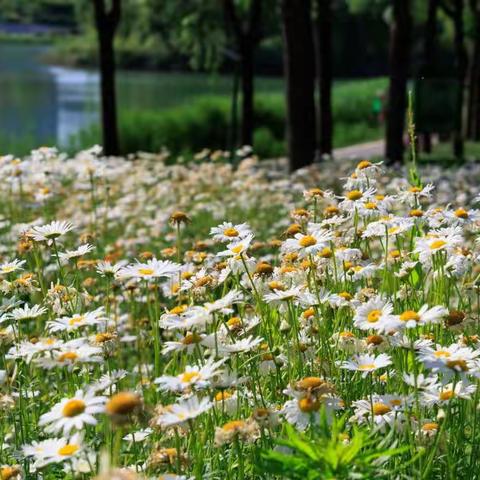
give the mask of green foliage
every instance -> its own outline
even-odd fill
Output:
[[[154,152],[166,147],[175,154],[184,154],[189,155],[206,147],[217,149],[225,149],[229,147],[228,141],[231,136],[231,102],[228,96],[200,96],[188,103],[164,110],[120,111],[120,127],[121,151],[125,154],[141,150]],[[380,138],[382,134],[382,127],[378,125],[372,111],[372,101],[386,85],[386,78],[358,81],[341,82],[334,87],[333,104],[335,124],[334,145],[340,147],[364,141]],[[283,95],[279,92],[256,95],[255,114],[254,148],[259,157],[277,157],[285,154],[285,104]],[[94,126],[82,132],[72,143],[71,148],[83,148],[100,141],[99,126]]]
[[[364,430],[355,427],[350,437],[344,433],[345,419],[338,420],[333,419],[333,425],[329,426],[324,414],[322,423],[312,438],[304,434],[298,433],[291,425],[286,425],[286,438],[278,442],[282,449],[271,450],[263,454],[262,471],[278,475],[282,478],[287,478],[293,480],[312,480],[360,478],[372,478],[387,477],[390,472],[383,471],[382,464],[391,457],[403,453],[409,447],[402,447],[396,448],[391,438],[387,435],[380,443]]]

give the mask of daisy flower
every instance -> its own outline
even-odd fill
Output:
[[[398,191],[398,197],[401,202],[407,203],[411,205],[418,204],[419,198],[429,198],[432,196],[432,192],[435,188],[433,184],[428,184],[423,187],[415,186],[409,186],[407,189]]]
[[[353,320],[354,322],[354,326],[362,330],[374,330],[380,332],[388,331],[394,329],[399,322],[393,314],[393,307],[391,303],[378,296],[371,299],[366,303],[358,307],[355,312]]]
[[[62,399],[59,403],[55,404],[51,411],[42,415],[39,421],[39,426],[46,426],[46,430],[51,433],[61,433],[68,435],[73,429],[80,430],[86,425],[96,425],[97,421],[93,415],[103,412],[106,398],[102,396],[96,396],[93,391],[84,392],[78,389],[74,397]]]
[[[210,384],[210,379],[219,373],[219,368],[223,365],[224,360],[215,362],[210,358],[204,366],[187,366],[184,372],[177,376],[173,376],[165,375],[156,379],[155,382],[158,385],[160,390],[176,392],[189,391],[193,388],[198,389],[207,388]]]
[[[249,336],[249,337],[239,340],[233,343],[228,344],[222,344],[218,345],[218,355],[228,355],[247,352],[254,349],[264,341],[264,339],[259,337],[255,338],[253,336]]]
[[[465,381],[461,380],[456,382],[446,384],[438,383],[429,387],[422,392],[422,403],[427,406],[440,405],[446,405],[450,400],[457,399],[464,399],[468,400],[471,399],[472,395],[476,390],[476,385]]]
[[[36,304],[30,307],[26,304],[22,307],[13,309],[8,315],[9,318],[16,321],[21,321],[34,319],[42,315],[47,312],[46,308],[40,305]]]
[[[30,445],[25,445],[23,448],[23,453],[28,458],[32,457],[34,460],[33,468],[37,469],[41,468],[51,463],[61,463],[67,461],[71,461],[83,452],[83,440],[81,435],[78,433],[69,438],[48,439],[40,442],[35,442]]]
[[[435,306],[430,308],[425,304],[418,311],[410,310],[405,311],[398,316],[402,326],[405,328],[413,328],[424,325],[440,323],[448,314],[448,309],[442,306]]]
[[[185,400],[182,400],[178,403],[167,407],[164,412],[157,416],[155,420],[157,425],[163,428],[172,427],[170,426],[180,425],[187,421],[195,418],[208,411],[212,406],[211,402],[207,397],[200,400],[197,396],[193,396]]]
[[[319,229],[305,235],[300,233],[296,234],[293,239],[287,239],[282,246],[282,251],[288,253],[293,252],[297,252],[301,258],[310,256],[315,254],[322,250],[328,245],[332,238],[332,233],[325,231]]]
[[[7,262],[0,264],[0,274],[8,274],[19,270],[23,270],[23,266],[26,262],[26,260],[22,260],[14,259],[13,261]]]
[[[49,224],[42,226],[35,226],[30,230],[30,235],[34,240],[38,242],[47,241],[49,244],[57,238],[64,235],[75,228],[72,223],[65,221],[54,221]]]
[[[372,400],[359,400],[353,402],[354,414],[351,420],[360,424],[373,422],[376,427],[382,430],[387,426],[400,428],[405,421],[405,417],[402,411],[405,406],[405,401],[402,397],[373,395]]]
[[[227,245],[227,249],[218,253],[217,256],[237,257],[246,252],[250,246],[254,236],[253,234],[248,234],[242,239],[233,242]]]
[[[385,367],[392,364],[390,356],[383,353],[377,356],[369,354],[357,354],[350,360],[339,363],[340,368],[341,368],[353,371],[357,371],[361,372],[363,377],[367,376],[370,373],[377,370]]]
[[[430,369],[434,372],[441,372],[451,376],[457,374],[464,374],[478,371],[479,363],[478,359],[480,352],[475,351],[468,347],[453,344],[447,347],[437,345],[433,348],[428,347],[420,351],[419,358],[424,364],[426,368]]]
[[[168,260],[164,261],[162,260],[152,259],[144,263],[131,264],[118,270],[116,276],[120,279],[126,279],[133,278],[147,280],[154,280],[160,278],[170,277],[178,273],[182,266]]]
[[[85,255],[90,252],[94,249],[94,246],[89,244],[85,244],[80,246],[76,249],[74,250],[68,250],[65,252],[59,252],[58,256],[59,256],[60,261],[63,263],[68,263],[69,260],[73,259],[78,258]]]
[[[77,314],[70,317],[62,317],[52,321],[47,322],[46,327],[50,332],[65,331],[73,331],[80,328],[98,325],[106,322],[104,307],[100,307],[91,312],[87,312],[83,314]]]
[[[251,234],[251,230],[248,224],[244,223],[235,225],[230,222],[224,222],[216,227],[211,228],[210,233],[214,240],[222,242],[231,242],[239,240],[244,238]]]

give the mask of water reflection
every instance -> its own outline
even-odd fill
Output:
[[[0,153],[11,152],[20,154],[40,145],[58,145],[65,148],[70,144],[71,138],[84,128],[99,121],[99,78],[96,71],[48,66],[41,61],[49,46],[41,45],[0,43]],[[232,77],[195,73],[133,72],[118,72],[117,83],[119,110],[123,116],[133,109],[138,110],[160,110],[188,103],[193,99],[201,95],[230,95],[232,87]],[[282,91],[281,79],[259,79],[257,81],[257,92]]]
[[[98,85],[99,79],[97,73],[93,72],[56,67],[51,67],[47,69],[52,76],[56,93],[56,123],[55,136],[56,140],[59,145],[67,145],[72,137],[80,130],[99,120],[98,107],[99,100]]]

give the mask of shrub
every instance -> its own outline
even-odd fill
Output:
[[[216,149],[228,149],[231,136],[231,102],[228,96],[218,95],[216,96],[201,96],[187,104],[183,104],[161,111],[154,110],[146,111],[121,111],[120,118],[121,153],[125,154],[141,150],[146,151],[157,151],[166,146],[174,155],[181,154],[187,155],[200,150],[206,146]],[[386,85],[386,80],[382,79],[342,82],[335,86],[333,100],[335,128],[334,146],[340,147],[371,140],[381,137],[382,131],[372,114],[372,101],[377,92]],[[286,116],[283,93],[262,93],[257,95],[255,113],[254,150],[262,157],[277,157],[285,154],[285,120]],[[75,149],[82,148],[100,141],[99,126],[93,126],[80,133],[78,137],[72,140],[71,147]]]

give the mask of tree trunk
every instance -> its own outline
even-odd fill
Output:
[[[389,64],[390,77],[386,133],[386,154],[387,163],[392,163],[403,160],[404,145],[403,140],[407,102],[407,87],[409,64],[411,32],[412,23],[410,9],[410,0],[393,0],[393,17],[390,29],[390,41]]]
[[[119,155],[119,145],[117,119],[115,72],[114,39],[116,29],[120,19],[120,8],[121,0],[113,0],[111,10],[107,12],[104,0],[93,0],[95,11],[95,17],[99,46],[99,58],[101,99],[103,146],[105,155]]]
[[[315,106],[314,91],[315,83],[314,50],[311,20],[311,7],[310,0],[281,0],[282,20],[282,31],[284,43],[284,64],[286,79],[287,120],[287,135],[290,172],[313,163],[315,152]]]
[[[241,47],[241,80],[242,102],[242,112],[241,139],[242,145],[253,145],[254,117],[254,49],[253,42],[248,38],[244,38]]]
[[[332,98],[331,99],[333,78],[332,57],[332,4],[331,0],[317,0],[317,12],[315,33],[316,45],[316,56],[317,74],[320,97],[318,104],[317,118],[318,120],[318,129],[319,151],[321,156],[332,154],[333,132]]]
[[[480,140],[480,6],[478,0],[470,0],[470,6],[471,12],[474,18],[474,39],[472,56],[469,74],[469,88],[468,111],[468,129],[467,133],[469,138],[476,141]]]
[[[455,36],[454,40],[457,69],[457,79],[458,83],[457,100],[455,119],[455,128],[453,136],[453,146],[454,156],[459,160],[463,159],[464,151],[463,126],[463,111],[464,97],[465,81],[468,59],[464,39],[464,22],[463,18],[464,0],[454,0],[454,14]]]
[[[242,101],[241,143],[244,145],[253,145],[254,120],[254,66],[255,52],[261,37],[262,0],[251,0],[247,21],[243,22],[239,16],[233,0],[222,0],[223,7],[227,24],[231,29],[237,49],[239,53]]]
[[[435,63],[436,55],[436,43],[435,45],[437,28],[437,13],[439,4],[439,0],[429,0],[427,20],[425,30],[423,58],[421,70],[421,74],[422,78],[433,78],[436,73],[436,67]],[[432,147],[431,136],[430,132],[423,133],[423,148],[426,153],[431,153]]]

